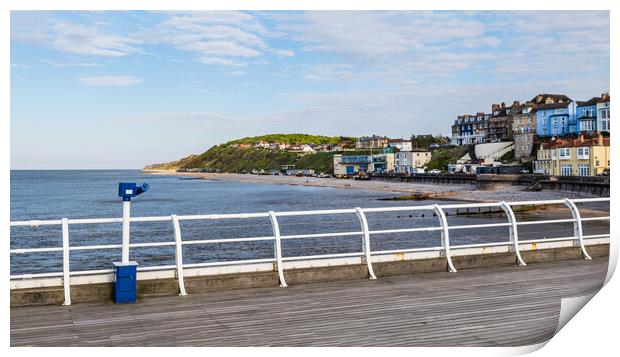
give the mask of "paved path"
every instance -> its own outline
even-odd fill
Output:
[[[607,258],[590,261],[578,260],[533,264],[521,268],[517,266],[462,270],[457,273],[432,273],[384,278],[374,281],[365,280],[298,285],[285,288],[246,289],[178,297],[147,298],[134,305],[94,304],[16,308],[11,309],[11,345],[60,346],[452,346],[512,346],[539,343],[552,337],[557,325],[561,298],[587,294],[600,288],[606,274]]]

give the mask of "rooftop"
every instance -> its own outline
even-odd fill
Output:
[[[544,93],[546,94],[539,94],[535,97],[529,101],[537,105],[543,104],[551,102],[570,102],[573,100],[572,99],[562,94],[548,94]]]
[[[540,104],[535,107],[539,110],[563,108],[567,107],[570,103],[571,102],[553,102],[555,103],[550,103]]]
[[[599,146],[599,137],[595,137],[587,138],[582,136],[572,139],[558,139],[542,144],[544,149],[555,148],[585,147]],[[610,146],[610,138],[600,138],[602,141],[602,146]]]

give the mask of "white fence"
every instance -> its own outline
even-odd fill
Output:
[[[586,199],[454,204],[344,209],[301,211],[228,214],[155,216],[151,217],[131,217],[129,222],[157,222],[168,221],[172,223],[174,234],[174,240],[165,242],[114,244],[82,246],[70,246],[69,225],[81,225],[123,223],[123,218],[106,218],[14,221],[10,223],[10,227],[29,226],[62,226],[62,246],[41,248],[11,249],[10,254],[53,252],[62,252],[63,260],[62,272],[10,275],[11,282],[41,278],[61,278],[64,291],[65,305],[71,304],[70,294],[71,280],[81,276],[88,276],[113,273],[113,269],[71,271],[70,252],[75,251],[121,249],[170,246],[175,246],[175,264],[144,267],[138,267],[139,272],[159,271],[174,269],[179,283],[180,295],[186,295],[184,280],[184,270],[194,268],[224,266],[243,264],[270,264],[278,273],[280,286],[287,287],[284,272],[285,262],[357,257],[366,265],[370,279],[376,279],[372,264],[374,257],[390,254],[398,254],[420,252],[439,252],[439,256],[445,258],[450,272],[456,272],[452,259],[451,249],[506,247],[516,255],[516,263],[522,266],[526,264],[520,253],[520,245],[566,241],[572,241],[581,248],[584,259],[591,259],[586,249],[585,239],[609,238],[609,234],[583,235],[582,223],[588,221],[610,220],[609,216],[582,218],[576,204],[599,202],[609,202],[610,198],[591,198]],[[267,218],[271,221],[272,235],[255,237],[200,240],[183,240],[180,221],[245,219],[248,218]],[[274,241],[274,253],[272,258],[183,264],[183,246],[206,244],[253,242],[259,241]],[[359,220],[360,230],[356,231],[311,234],[281,235],[278,217],[325,215],[341,215],[343,214],[355,214]],[[362,251],[358,252],[287,257],[282,256],[282,240],[346,236],[358,236],[362,238]],[[433,211],[438,220],[438,226],[377,230],[370,230],[366,213],[395,211]],[[431,232],[438,230],[441,234],[441,245],[433,247],[371,251],[371,236],[411,232]],[[444,209],[499,208],[506,214],[507,222],[449,226]],[[509,227],[509,238],[503,242],[450,245],[450,231],[486,228],[492,227]],[[564,205],[570,209],[573,218],[567,219],[524,221],[517,221],[512,206]],[[573,236],[519,241],[518,226],[540,224],[573,223]]]

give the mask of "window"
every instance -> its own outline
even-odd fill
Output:
[[[581,176],[589,176],[590,174],[590,168],[588,164],[579,164],[578,167],[578,175]]]
[[[609,118],[609,109],[604,109],[602,110],[601,111],[601,116],[604,120],[605,119]]]
[[[602,119],[601,122],[601,131],[610,131],[610,123],[609,119]]]
[[[559,151],[560,160],[566,160],[570,159],[570,148],[560,148]]]
[[[555,160],[556,158],[556,150],[558,149],[551,149],[551,156],[552,160]]]
[[[557,117],[553,117],[552,120],[552,125],[557,126],[558,122],[558,118]]]
[[[566,176],[570,176],[572,173],[572,165],[568,164],[565,164],[561,166],[561,175]]]
[[[589,159],[589,147],[579,147],[577,150],[578,159]]]

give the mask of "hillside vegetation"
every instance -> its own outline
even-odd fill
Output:
[[[458,146],[454,147],[442,148],[435,149],[430,153],[432,153],[431,160],[427,164],[426,170],[438,169],[444,172],[448,170],[448,164],[454,163],[468,152],[467,146]]]
[[[280,150],[272,150],[260,148],[242,148],[230,146],[224,145],[215,146],[202,154],[196,156],[182,165],[179,169],[202,169],[206,168],[216,170],[223,172],[250,172],[255,169],[260,170],[279,169],[281,165],[292,164],[296,161],[298,154]]]
[[[176,170],[183,166],[197,156],[193,154],[178,160],[166,163],[159,163],[145,166],[143,170]]]
[[[265,135],[252,137],[247,137],[240,139],[230,141],[222,145],[243,144],[248,144],[257,142],[280,143],[284,143],[293,145],[314,144],[320,145],[327,144],[335,145],[344,142],[355,142],[356,138],[342,137],[332,137],[316,135],[300,134],[269,134]]]
[[[279,170],[282,165],[294,165],[298,169],[313,169],[317,172],[333,172],[333,156],[342,152],[320,152],[303,154],[284,150],[253,147],[240,148],[237,144],[251,144],[259,142],[278,143],[284,143],[294,145],[312,144],[319,145],[328,144],[332,145],[343,144],[353,145],[356,139],[347,137],[332,137],[302,134],[271,134],[261,136],[241,138],[219,145],[214,146],[202,154],[189,156],[174,162],[150,165],[144,168],[148,170],[177,170],[206,169],[215,171],[235,173],[242,172],[250,172],[254,170]],[[367,152],[360,153],[353,151],[347,151],[346,154],[367,154]]]

